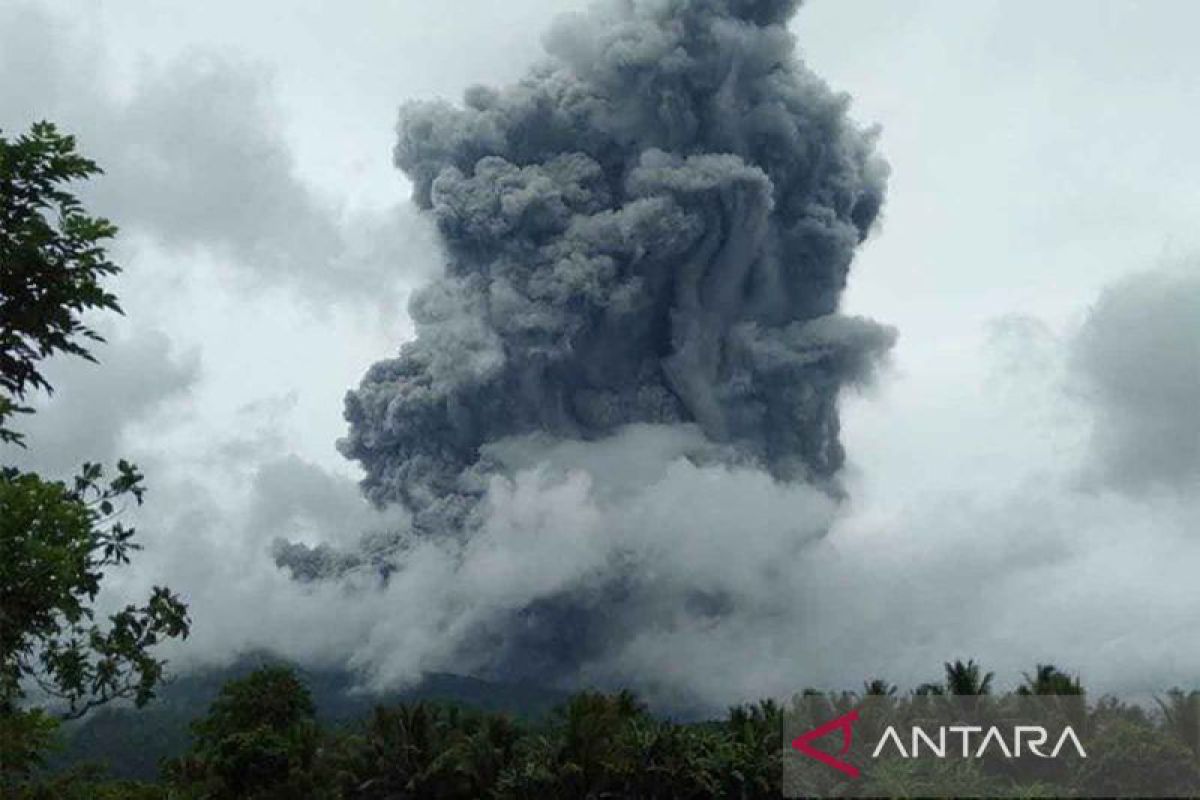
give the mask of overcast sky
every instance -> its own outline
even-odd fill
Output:
[[[882,223],[855,261],[846,309],[896,326],[900,334],[890,368],[875,388],[843,404],[851,500],[827,545],[839,555],[812,574],[814,609],[844,616],[850,627],[810,632],[801,679],[818,685],[846,672],[915,682],[949,658],[973,656],[1009,673],[1054,658],[1102,688],[1140,690],[1167,682],[1200,681],[1200,491],[1200,157],[1200,54],[1193,42],[1200,6],[1185,0],[922,0],[810,0],[793,24],[808,66],[853,99],[853,117],[881,127],[880,149],[893,169]],[[332,657],[348,643],[296,620],[294,598],[266,554],[274,536],[311,541],[353,536],[381,521],[357,499],[356,468],[337,453],[344,392],[412,333],[404,305],[409,291],[440,268],[433,233],[407,202],[409,186],[391,163],[396,108],[406,98],[458,97],[470,84],[509,84],[533,64],[552,14],[586,5],[578,0],[390,0],[186,3],[175,0],[6,0],[0,7],[0,125],[9,136],[39,117],[59,121],[109,173],[88,190],[89,203],[123,227],[115,252],[127,269],[116,286],[128,316],[104,323],[112,342],[97,352],[104,366],[55,364],[59,392],[30,425],[33,450],[24,463],[60,473],[79,461],[129,455],[145,466],[153,495],[143,521],[146,574],[123,576],[120,587],[164,579],[193,600],[197,643],[179,659],[211,659],[255,643],[264,624],[294,652]],[[773,674],[718,677],[748,688],[785,682]],[[237,608],[262,599],[257,622]]]

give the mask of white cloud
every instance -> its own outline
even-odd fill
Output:
[[[1093,307],[1073,345],[1073,362],[1084,391],[1097,410],[1092,435],[1091,480],[1128,491],[1152,491],[1163,487],[1193,492],[1200,484],[1200,262],[1192,259],[1177,266],[1129,276],[1106,289]]]

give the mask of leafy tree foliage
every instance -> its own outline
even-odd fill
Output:
[[[35,686],[61,719],[77,718],[95,707],[124,697],[142,706],[153,697],[166,663],[150,653],[164,639],[186,637],[190,625],[185,605],[166,588],[156,587],[144,605],[130,605],[97,622],[95,606],[107,570],[127,564],[137,548],[134,529],[119,520],[128,507],[144,500],[143,475],[123,460],[110,478],[99,464],[86,464],[72,482],[55,481],[10,467],[0,467],[0,787],[13,787],[39,762],[53,734],[55,719],[47,710],[28,707],[29,687]],[[27,445],[21,435],[8,426],[13,414],[31,411],[22,403],[30,391],[53,389],[41,371],[41,361],[58,353],[95,361],[87,346],[102,339],[81,320],[84,312],[121,309],[100,281],[120,270],[108,260],[103,244],[116,230],[108,221],[89,216],[65,185],[100,173],[97,165],[75,152],[75,140],[43,122],[12,142],[0,136],[0,445]]]
[[[315,708],[308,689],[289,668],[265,667],[245,678],[228,683],[212,705],[207,716],[194,725],[195,744],[190,754],[168,766],[169,781],[191,796],[223,800],[257,800],[333,796],[324,791],[316,769],[321,733],[315,722]]]
[[[1195,797],[1200,790],[1200,764],[1184,743],[1144,722],[1118,715],[1109,720],[1092,740],[1088,759],[1082,766],[1074,783],[1083,795],[1097,797],[1133,797],[1139,788],[1149,785],[1164,787],[1162,796]]]
[[[420,797],[437,798],[484,797],[515,762],[522,731],[516,723],[504,716],[483,714],[452,706],[418,703],[376,709],[369,719],[362,734],[352,739],[351,754],[342,769],[344,795],[373,800],[396,797]]]
[[[776,797],[779,793],[781,707],[770,702],[733,709],[728,723],[680,725],[654,718],[632,694],[586,692],[575,696],[540,724],[519,723],[507,716],[424,702],[377,708],[359,727],[346,731],[318,731],[312,724],[310,699],[288,669],[268,668],[228,685],[203,719],[194,724],[195,744],[187,755],[166,765],[167,783],[176,797],[233,798],[331,797],[361,800],[489,798],[645,798]]]
[[[10,141],[0,135],[0,442],[20,442],[23,436],[6,426],[12,414],[30,410],[21,403],[31,390],[52,390],[38,363],[57,352],[94,360],[86,345],[103,339],[82,321],[82,313],[93,310],[121,311],[116,298],[101,286],[102,279],[120,271],[108,258],[102,243],[116,235],[116,228],[105,219],[89,216],[65,185],[100,174],[100,167],[77,153],[74,137],[60,134],[52,124],[44,122],[33,125],[30,132]]]
[[[134,530],[112,520],[121,513],[115,504],[130,495],[140,503],[142,477],[132,465],[121,461],[117,476],[106,483],[99,465],[87,465],[72,487],[9,468],[0,471],[0,614],[4,630],[0,644],[0,708],[11,711],[23,693],[23,683],[32,679],[43,692],[65,704],[64,718],[75,718],[96,706],[118,698],[132,698],[140,705],[148,701],[162,676],[163,664],[148,653],[162,639],[186,635],[189,626],[185,606],[166,589],[157,587],[144,607],[129,606],[109,617],[106,625],[97,624],[93,607],[106,569],[127,563],[137,545],[131,541]]]
[[[38,783],[24,786],[14,792],[12,800],[173,800],[165,786],[142,782],[106,779],[101,768],[90,766],[84,766],[54,776]]]

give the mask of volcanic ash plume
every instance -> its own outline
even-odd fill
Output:
[[[412,513],[412,533],[393,559],[401,581],[415,542],[456,542],[458,608],[485,605],[470,599],[470,560],[485,539],[505,548],[496,523],[501,495],[517,503],[526,473],[553,463],[587,475],[580,504],[633,491],[681,478],[680,470],[729,479],[710,483],[710,493],[745,478],[766,495],[801,486],[809,508],[837,494],[834,476],[843,463],[836,404],[841,388],[866,379],[895,336],[885,326],[836,313],[855,248],[867,236],[882,207],[887,168],[873,153],[873,137],[846,120],[847,97],[833,93],[800,63],[785,24],[799,3],[785,0],[623,0],[559,22],[547,38],[548,60],[514,87],[470,89],[461,108],[440,102],[410,104],[402,109],[394,160],[414,184],[414,202],[437,222],[447,259],[443,277],[414,296],[409,308],[418,333],[395,358],[375,364],[346,401],[350,432],[340,448],[366,469],[365,492],[379,505],[401,504]],[[569,629],[585,640],[596,630],[597,608],[610,635],[620,607],[646,609],[644,586],[652,581],[635,545],[659,535],[624,518],[601,525],[605,555],[586,570],[590,599],[578,603],[579,575],[505,600],[523,628]],[[734,603],[720,586],[687,586],[683,575],[674,599],[718,618]],[[688,547],[746,535],[731,529],[707,533]],[[586,510],[578,506],[562,519],[579,523]],[[574,641],[575,657],[586,656],[586,643]],[[537,560],[541,545],[522,556]]]

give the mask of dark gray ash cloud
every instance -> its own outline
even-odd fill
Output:
[[[895,336],[889,328],[836,313],[855,248],[869,233],[881,209],[887,170],[872,150],[873,138],[846,120],[847,97],[833,93],[800,63],[785,23],[797,2],[679,0],[668,3],[618,3],[560,21],[546,40],[550,59],[515,87],[470,89],[461,108],[440,102],[409,104],[402,111],[395,162],[414,182],[414,200],[437,221],[449,258],[444,277],[415,295],[410,309],[418,334],[395,359],[376,364],[346,402],[350,431],[341,448],[367,470],[366,491],[378,503],[401,502],[413,510],[418,529],[435,534],[458,530],[482,493],[480,447],[506,437],[534,432],[585,441],[610,435],[623,425],[696,423],[708,439],[729,445],[779,478],[829,481],[843,464],[836,405],[841,388],[866,379]]]
[[[1108,287],[1093,306],[1072,345],[1072,363],[1095,414],[1088,478],[1105,486],[1138,494],[1165,488],[1195,491],[1200,484],[1200,267],[1194,259],[1181,265],[1133,275]]]
[[[376,632],[361,659],[395,672],[447,658],[460,670],[568,681],[611,678],[644,636],[744,624],[748,616],[785,613],[770,596],[784,576],[770,561],[791,558],[828,528],[844,455],[839,439],[838,400],[843,389],[866,382],[896,336],[887,326],[838,313],[855,249],[870,233],[881,210],[888,169],[873,151],[874,135],[847,120],[847,97],[833,93],[802,65],[785,23],[798,4],[758,0],[609,3],[557,23],[546,40],[549,57],[520,83],[502,89],[470,88],[461,107],[442,102],[409,103],[401,112],[394,160],[414,183],[413,200],[438,226],[445,252],[445,273],[411,299],[416,335],[394,359],[375,364],[345,404],[350,430],[340,449],[366,469],[365,492],[377,504],[410,510],[413,524],[396,536],[384,590],[398,600],[437,576],[437,589],[422,593],[426,618],[407,634],[409,657],[385,651],[396,635]],[[280,544],[276,558],[302,579],[379,562],[378,537],[363,555]],[[726,570],[731,547],[749,553],[740,569]],[[703,510],[702,517],[664,513],[681,502]]]

